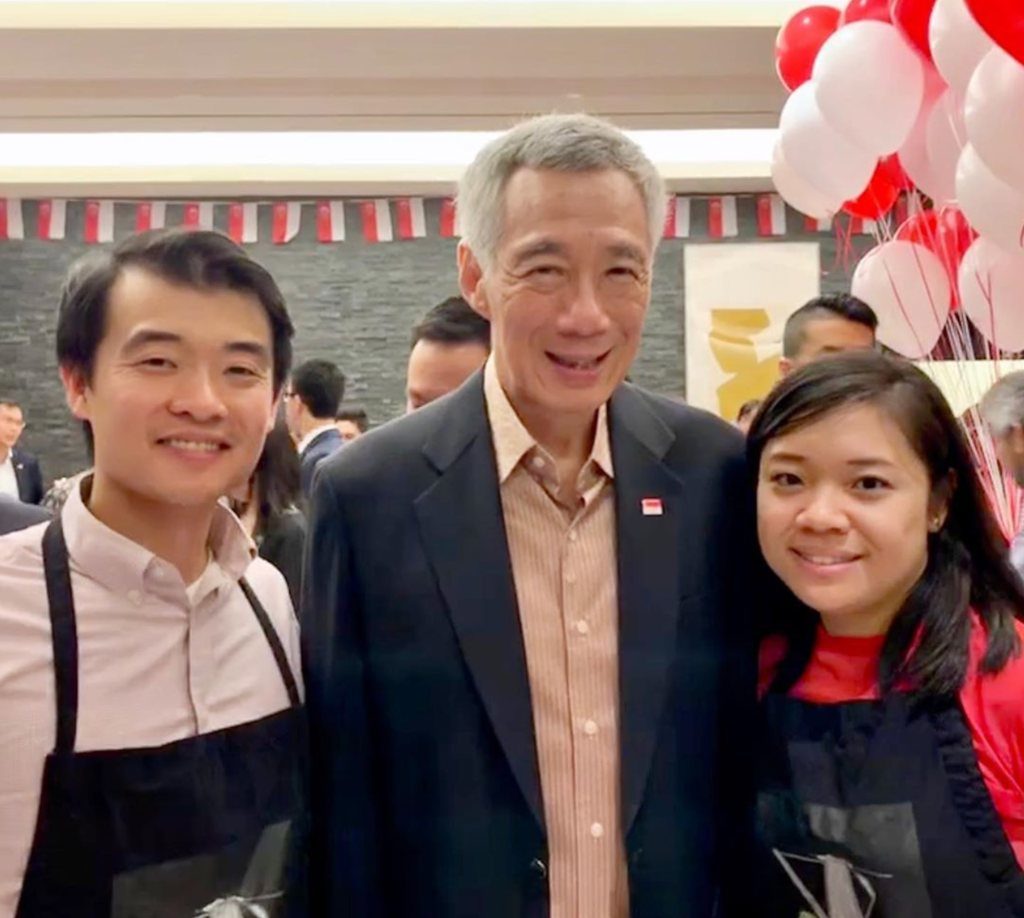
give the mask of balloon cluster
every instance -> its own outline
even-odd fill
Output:
[[[1024,2],[1005,0],[851,0],[844,10],[814,5],[795,14],[779,32],[775,50],[776,72],[791,94],[783,109],[771,168],[775,186],[787,203],[815,219],[827,219],[841,212],[876,221],[888,214],[902,191],[933,203],[899,227],[893,238],[868,253],[855,270],[852,290],[880,313],[879,340],[909,357],[924,357],[934,348],[951,310],[961,307],[978,330],[1002,351],[1024,351],[1024,305],[1016,301],[1024,287]]]

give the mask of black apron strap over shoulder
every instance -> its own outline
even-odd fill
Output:
[[[265,609],[244,577],[239,580],[239,585],[253,610],[269,644],[284,683],[292,707],[299,707],[302,703],[295,678],[278,634]]]
[[[51,625],[56,693],[56,733],[55,754],[73,754],[76,740],[78,704],[78,652],[76,626],[68,556],[60,515],[51,521],[44,532],[42,544],[43,559]]]

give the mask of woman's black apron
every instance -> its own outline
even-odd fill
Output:
[[[263,719],[155,747],[75,753],[78,700],[78,670],[76,625],[67,551],[59,517],[48,526],[42,543],[53,638],[57,724],[55,749],[46,759],[36,826],[16,918],[188,918],[199,915],[274,918],[304,914],[306,804],[304,764],[307,731],[299,691],[278,636],[265,610],[244,580],[239,582],[269,643],[291,703],[288,709]]]
[[[958,702],[914,706],[906,694],[893,693],[885,700],[816,705],[771,693],[763,700],[760,721],[757,877],[760,918],[862,918],[1007,918],[1024,915],[1024,878],[981,775],[969,731]]]

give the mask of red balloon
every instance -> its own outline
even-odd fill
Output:
[[[929,22],[936,0],[891,0],[890,7],[891,21],[903,34],[906,39],[930,62],[932,61],[929,38]]]
[[[870,220],[875,220],[881,217],[891,209],[899,194],[899,188],[891,182],[879,163],[865,191],[856,198],[843,204],[842,210],[851,215]]]
[[[892,22],[889,9],[890,0],[851,0],[843,13],[842,24],[846,24],[857,21],[866,20],[875,20],[887,23]]]
[[[814,61],[822,45],[839,25],[840,11],[834,7],[822,6],[810,6],[794,14],[780,30],[776,38],[775,51],[776,70],[784,86],[791,92],[810,79]]]
[[[975,19],[993,41],[1019,62],[1024,64],[1024,7],[1014,0],[966,0],[966,4]]]
[[[948,204],[939,210],[927,210],[909,219],[897,230],[896,238],[920,244],[935,253],[942,262],[950,278],[954,296],[954,307],[959,301],[957,280],[960,263],[964,254],[978,235],[958,207]]]
[[[914,184],[903,168],[897,154],[895,153],[883,158],[879,162],[879,169],[885,176],[889,182],[896,186],[898,191],[906,191],[913,190]]]

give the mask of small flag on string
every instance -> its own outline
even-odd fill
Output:
[[[424,204],[423,198],[402,198],[396,199],[395,203],[397,218],[397,234],[400,239],[424,238],[426,234]]]
[[[690,198],[678,196],[670,196],[667,203],[665,224],[663,234],[663,238],[686,238],[690,236],[691,216]]]
[[[459,223],[457,204],[455,199],[447,198],[442,200],[440,211],[439,232],[440,236],[445,238],[461,237],[461,227]]]
[[[60,199],[46,199],[38,202],[38,211],[37,234],[39,239],[49,241],[65,239],[66,223],[66,200]]]
[[[827,218],[819,220],[805,215],[803,227],[805,232],[810,233],[826,232],[832,229],[832,220]]]
[[[160,229],[165,226],[166,218],[166,201],[145,201],[138,204],[136,210],[136,232],[143,232],[153,229]]]
[[[708,233],[711,238],[718,239],[728,237],[734,237],[738,235],[736,196],[721,196],[708,199]]]
[[[236,202],[229,205],[228,220],[228,235],[238,244],[258,242],[258,205],[254,202]]]
[[[114,237],[114,201],[87,200],[85,204],[84,231],[84,241],[91,244],[112,242]]]
[[[184,206],[182,225],[187,228],[198,230],[213,230],[213,202],[190,202]]]
[[[758,233],[762,236],[781,236],[786,234],[786,214],[785,205],[781,197],[775,194],[758,195],[757,206]]]
[[[22,201],[16,198],[0,198],[0,240],[19,240],[24,239],[24,231]]]
[[[876,235],[877,231],[877,221],[864,219],[859,217],[853,216],[850,220],[850,234]]]
[[[277,245],[289,243],[298,235],[301,221],[301,203],[292,201],[278,201],[273,204],[272,242]]]
[[[365,240],[370,243],[393,241],[393,230],[388,199],[374,199],[361,202],[360,206]]]
[[[317,237],[320,242],[325,243],[337,242],[345,240],[345,219],[344,202],[339,200],[330,201],[322,200],[317,203]]]

